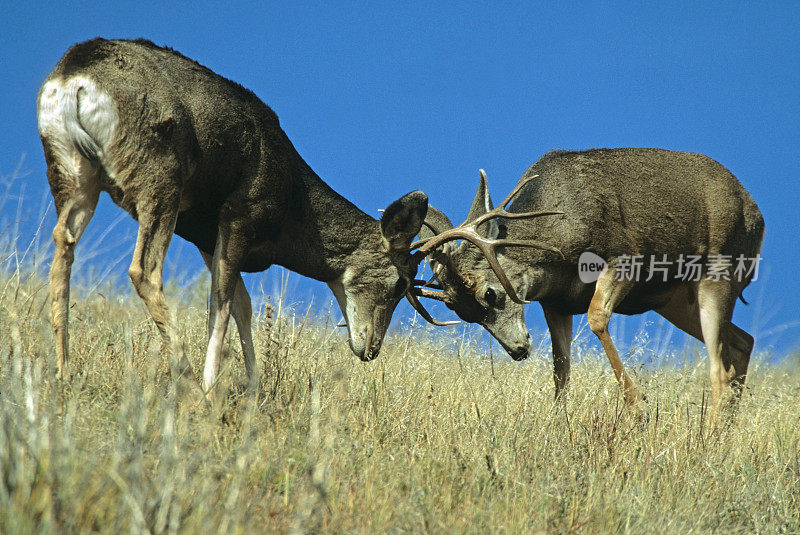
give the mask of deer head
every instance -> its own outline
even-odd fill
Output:
[[[408,292],[419,264],[410,253],[410,245],[422,226],[428,209],[428,198],[422,191],[414,191],[393,202],[384,212],[380,220],[380,230],[371,236],[364,236],[361,246],[351,256],[341,277],[328,283],[340,307],[348,329],[350,348],[362,361],[369,361],[377,356],[393,312],[400,299]]]
[[[506,240],[506,228],[501,218],[531,218],[562,214],[562,212],[509,212],[504,209],[517,194],[534,176],[521,181],[497,208],[493,207],[488,188],[485,172],[481,170],[478,188],[466,221],[456,228],[441,211],[430,206],[420,241],[411,246],[419,248],[417,255],[426,255],[431,266],[434,281],[418,281],[412,291],[414,295],[442,301],[464,321],[480,324],[489,331],[515,360],[527,359],[530,349],[530,337],[525,323],[523,305],[528,302],[518,296],[523,285],[523,272],[512,265],[502,266],[498,254],[502,255],[502,248],[512,246],[533,247],[553,251],[564,257],[557,248],[534,240]],[[452,242],[457,239],[463,240],[458,246]]]

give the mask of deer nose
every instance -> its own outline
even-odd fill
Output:
[[[362,354],[358,357],[364,362],[368,362],[374,360],[379,354],[379,347],[372,346],[374,347],[369,350],[370,351],[366,351]]]
[[[359,352],[356,352],[356,354],[362,362],[368,362],[374,360],[379,355],[380,347],[381,343],[373,343],[371,347],[369,348],[365,345],[363,350]]]
[[[525,341],[508,349],[509,354],[513,360],[518,361],[525,360],[529,356],[531,345],[531,339],[530,334],[527,334]]]
[[[351,347],[361,361],[368,362],[375,359],[379,353],[381,345],[381,340],[374,337],[372,328],[367,328],[365,334],[365,339],[362,346],[355,348]]]
[[[381,348],[382,342],[379,338],[376,340],[373,336],[368,347],[365,357],[362,358],[363,361],[370,361],[378,357]]]

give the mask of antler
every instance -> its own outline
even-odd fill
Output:
[[[441,292],[434,291],[434,289],[442,290],[442,287],[432,279],[427,281],[423,279],[414,279],[412,284],[407,291],[405,296],[414,309],[427,321],[436,326],[446,326],[459,324],[459,321],[446,321],[442,322],[434,319],[418,299],[417,296],[422,296],[435,299],[440,301],[444,301]]]
[[[414,288],[424,289],[418,287],[424,287],[425,290],[429,288],[433,290],[442,290],[443,288],[433,277],[429,280],[419,279],[414,279],[412,282]],[[424,296],[428,297],[427,295]]]
[[[519,213],[507,212],[505,208],[524,186],[539,175],[533,175],[520,181],[498,206],[490,210],[471,221],[466,221],[456,227],[449,229],[434,236],[420,240],[412,244],[410,250],[419,249],[414,255],[415,261],[420,262],[437,248],[445,243],[459,239],[467,240],[476,246],[482,253],[497,276],[502,286],[511,300],[519,304],[526,304],[530,302],[519,298],[505,273],[500,265],[496,255],[496,248],[500,246],[520,246],[537,248],[554,252],[564,258],[564,254],[557,248],[547,244],[533,240],[515,240],[503,239],[493,240],[484,238],[478,234],[477,229],[479,225],[495,217],[502,217],[512,219],[530,218],[553,215],[566,215],[562,211],[523,212]],[[481,176],[485,181],[485,172],[480,170]]]
[[[440,293],[430,290],[426,292],[422,288],[412,287],[405,295],[407,299],[412,306],[425,320],[434,325],[439,326],[447,326],[459,324],[459,321],[446,321],[442,322],[434,319],[428,312],[417,298],[417,294],[436,299],[443,300]]]

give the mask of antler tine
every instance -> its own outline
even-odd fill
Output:
[[[500,239],[498,240],[486,240],[491,244],[493,248],[500,246],[517,246],[537,248],[550,251],[555,253],[565,260],[565,256],[561,250],[546,243],[533,240],[522,240]]]
[[[497,244],[494,240],[487,240],[475,235],[476,236],[464,237],[479,248],[488,262],[490,266],[497,276],[501,285],[510,299],[516,303],[525,305],[531,302],[517,297],[516,292],[499,263],[494,250]]]
[[[566,215],[565,212],[559,211],[526,212],[520,213],[514,213],[508,212],[500,207],[498,207],[478,217],[468,224],[466,222],[462,228],[474,228],[488,220],[497,217],[502,217],[512,219],[530,218],[543,216],[556,215]]]
[[[436,326],[447,326],[459,324],[459,321],[448,321],[442,322],[434,319],[428,312],[414,294],[409,290],[405,295],[407,299],[414,309],[428,322]]]
[[[426,238],[421,239],[414,242],[409,246],[409,250],[412,250],[420,248],[424,245],[431,241],[438,236],[442,235],[438,234],[433,236]],[[435,248],[434,246],[431,250]]]
[[[552,211],[530,212],[507,212],[506,210],[494,209],[495,213],[491,216],[496,217],[503,217],[509,219],[517,219],[538,217],[542,216],[559,215],[566,215],[566,213],[561,211]]]
[[[435,290],[441,290],[443,289],[440,284],[436,282],[434,278],[429,279],[431,280],[418,279],[414,279],[412,282],[413,286],[417,287],[421,286],[427,288]]]
[[[515,188],[510,192],[498,206],[501,208],[505,208],[510,201],[519,193],[522,188],[534,179],[539,177],[538,173],[537,175],[532,175],[523,179],[519,181]],[[485,173],[483,176],[485,177]]]
[[[444,298],[443,293],[439,291],[435,291],[427,288],[413,287],[408,290],[416,296],[420,296],[444,302]]]
[[[447,242],[459,239],[465,239],[472,243],[482,252],[510,299],[519,304],[526,304],[530,302],[518,297],[514,289],[499,263],[495,252],[496,246],[523,246],[537,248],[554,252],[565,258],[564,254],[557,248],[544,243],[533,240],[488,240],[480,236],[477,231],[477,227],[482,223],[495,217],[506,217],[514,219],[554,215],[566,215],[562,211],[552,211],[517,213],[509,213],[504,209],[508,204],[520,191],[526,184],[539,176],[534,174],[521,180],[517,185],[504,199],[499,206],[485,213],[471,221],[466,221],[456,227],[430,237],[419,240],[410,246],[410,250],[419,249],[412,255],[416,261],[420,262],[437,248]],[[480,172],[482,179],[486,177],[485,173],[481,168]]]
[[[521,180],[517,185],[503,200],[497,207],[477,217],[471,222],[466,221],[459,226],[470,226],[475,227],[488,220],[497,217],[503,217],[509,219],[515,219],[530,218],[554,215],[567,215],[561,211],[520,212],[516,213],[508,212],[505,208],[524,186],[540,175],[532,175]],[[481,174],[485,179],[485,172]]]
[[[412,244],[411,249],[418,248],[418,250],[414,255],[415,260],[421,261],[437,247],[447,242],[459,239],[465,239],[476,245],[483,252],[482,244],[493,248],[497,246],[525,246],[547,250],[554,252],[565,258],[564,253],[554,246],[533,240],[511,240],[507,239],[495,240],[488,240],[481,237],[470,225],[467,227],[456,227],[435,236],[421,240]]]
[[[461,229],[471,231],[475,231],[479,225],[490,219],[497,217],[503,217],[511,219],[529,218],[556,215],[566,215],[561,211],[550,211],[530,212],[512,213],[505,210],[505,208],[508,204],[521,190],[524,186],[540,175],[532,175],[521,180],[517,185],[503,200],[500,205],[470,221],[465,221],[456,227],[430,237],[418,240],[410,246],[411,250],[419,248],[421,253],[424,249],[427,253],[426,256],[437,247],[453,239],[463,238],[463,236],[459,236],[455,238],[450,238],[451,235],[455,236],[455,231]],[[485,172],[481,169],[480,174],[485,179]],[[554,250],[548,246],[543,248],[549,250]]]
[[[427,240],[419,249],[414,255],[415,260],[420,261],[434,249],[445,242],[460,239],[465,239],[471,242],[483,253],[507,294],[515,302],[521,304],[529,303],[518,297],[498,261],[494,251],[495,247],[502,245],[504,246],[519,245],[549,250],[557,253],[564,259],[563,253],[555,247],[535,241],[509,240],[488,240],[478,235],[471,226],[466,228],[458,227],[449,230]]]

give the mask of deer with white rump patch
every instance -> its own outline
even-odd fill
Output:
[[[556,398],[568,384],[573,315],[587,313],[589,327],[600,340],[628,404],[635,404],[642,396],[625,370],[607,328],[612,313],[638,314],[652,309],[682,330],[706,344],[709,357],[713,405],[718,409],[724,396],[724,386],[730,384],[738,397],[745,380],[754,338],[731,322],[735,301],[754,277],[752,266],[742,273],[720,269],[740,258],[758,262],[765,226],[757,205],[735,177],[719,163],[703,155],[655,149],[603,149],[580,152],[551,151],[529,168],[505,203],[514,198],[508,212],[493,209],[484,172],[466,221],[483,221],[479,232],[487,242],[501,238],[507,243],[497,245],[497,261],[509,280],[500,280],[482,252],[470,243],[439,245],[431,257],[436,282],[417,284],[415,294],[442,301],[465,321],[482,324],[517,361],[528,357],[531,339],[525,326],[523,304],[537,300],[544,311],[552,342]],[[421,235],[430,240],[453,231],[453,225],[443,213],[431,207]],[[583,282],[579,276],[579,257],[588,251],[608,262],[596,282]],[[681,259],[700,257],[702,270],[696,280],[688,280],[679,273]],[[645,266],[639,278],[621,272],[626,257],[644,258]],[[507,246],[515,240],[538,240],[550,246],[536,248]],[[522,213],[539,211],[560,212],[564,215],[530,220]],[[651,257],[663,263],[663,274],[647,273],[647,262]]]
[[[406,293],[420,263],[409,248],[427,213],[427,196],[421,191],[413,191],[388,206],[380,221],[371,218],[326,185],[301,158],[281,128],[276,114],[251,92],[174,51],[143,41],[97,39],[72,46],[45,81],[38,96],[38,123],[58,218],[53,234],[55,251],[50,273],[51,320],[56,339],[58,377],[67,374],[69,283],[75,248],[92,216],[102,191],[140,223],[129,275],[157,326],[165,348],[176,340],[162,288],[163,261],[173,232],[197,246],[212,274],[208,345],[201,386],[208,392],[218,375],[223,340],[231,313],[236,321],[248,376],[255,376],[255,356],[251,332],[251,303],[239,272],[262,271],[274,263],[329,284],[346,319],[351,350],[364,361],[376,358],[395,306]],[[182,373],[189,369],[185,356],[181,356]]]

